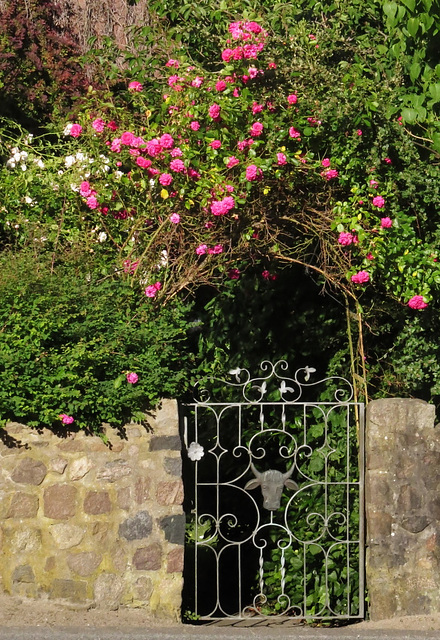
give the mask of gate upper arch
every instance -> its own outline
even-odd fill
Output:
[[[353,401],[353,389],[347,379],[336,377],[313,381],[314,368],[304,367],[289,377],[288,363],[282,360],[275,363],[264,361],[260,366],[261,374],[253,378],[247,369],[231,369],[232,382],[211,379],[210,389],[198,387],[196,401],[182,405],[184,447],[184,480],[188,520],[185,571],[184,607],[200,620],[278,616],[287,616],[299,619],[358,619],[364,617],[364,405]]]

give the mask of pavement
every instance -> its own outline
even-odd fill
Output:
[[[242,627],[238,625],[226,626],[216,625],[183,625],[169,628],[149,627],[122,628],[46,627],[0,627],[0,640],[73,640],[145,640],[182,640],[196,638],[211,640],[279,640],[283,639],[302,640],[334,640],[338,638],[348,640],[440,640],[440,630],[409,630],[367,629],[355,624],[343,627],[322,628],[283,624],[271,626],[261,626],[257,625]]]

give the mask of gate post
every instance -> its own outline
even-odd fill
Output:
[[[440,431],[434,429],[435,407],[423,401],[414,399],[381,399],[371,402],[367,409],[366,432],[366,488],[367,552],[366,576],[370,602],[370,616],[373,621],[400,616],[440,613]]]

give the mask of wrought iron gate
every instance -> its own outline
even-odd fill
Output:
[[[260,366],[261,375],[253,378],[245,368],[230,371],[233,382],[213,380],[212,390],[198,389],[198,400],[183,406],[184,441],[187,453],[184,463],[185,490],[188,519],[185,555],[185,606],[200,620],[282,615],[300,619],[347,619],[364,618],[364,519],[363,490],[364,454],[364,406],[353,401],[353,387],[342,377],[310,382],[314,369],[306,367],[287,378],[288,366],[284,360],[273,364],[265,360]],[[213,393],[222,396],[215,401]]]

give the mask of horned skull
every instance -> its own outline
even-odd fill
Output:
[[[294,469],[294,465],[284,474],[277,470],[268,470],[264,472],[259,472],[251,462],[251,469],[255,476],[255,478],[249,481],[244,488],[246,490],[251,490],[256,488],[261,485],[261,489],[263,497],[263,508],[272,511],[276,511],[280,506],[281,497],[284,486],[296,492],[299,488],[296,482],[290,479]]]

